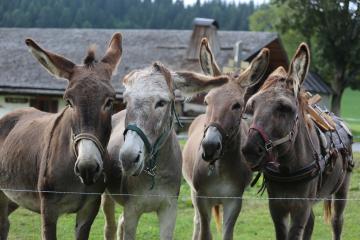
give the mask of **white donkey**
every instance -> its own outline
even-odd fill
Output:
[[[119,226],[118,233],[119,239],[135,239],[137,226],[140,216],[146,212],[157,212],[160,224],[160,239],[172,239],[176,220],[177,198],[180,190],[182,161],[180,147],[173,126],[174,119],[176,118],[174,89],[178,89],[188,95],[199,93],[228,82],[228,76],[211,77],[189,72],[171,72],[160,63],[155,63],[146,69],[133,71],[125,77],[123,81],[125,88],[124,99],[127,104],[126,109],[113,116],[113,129],[108,146],[108,150],[112,161],[112,167],[106,170],[108,192],[112,194],[127,194],[125,195],[112,195],[111,199],[108,194],[103,196],[103,210],[106,217],[105,234],[105,239],[114,239],[116,232],[115,207],[113,199],[124,207],[124,211],[119,220]]]

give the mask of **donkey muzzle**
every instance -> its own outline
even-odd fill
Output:
[[[218,131],[216,127],[210,126],[207,130],[201,144],[202,150],[202,156],[203,160],[207,161],[207,162],[215,160],[220,157],[222,150],[222,137],[220,132]]]
[[[96,145],[90,140],[86,139],[81,139],[78,144],[78,155],[77,160],[74,167],[74,171],[76,175],[80,178],[81,182],[87,185],[90,185],[95,183],[101,175],[103,168],[103,164],[101,154]]]

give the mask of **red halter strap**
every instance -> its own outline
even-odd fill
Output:
[[[276,162],[276,160],[272,151],[274,147],[275,147],[289,141],[292,142],[295,136],[295,132],[298,124],[298,115],[296,115],[294,122],[294,124],[291,130],[287,135],[282,138],[275,140],[274,141],[270,139],[268,135],[262,127],[257,125],[254,123],[252,123],[249,129],[249,134],[251,129],[257,131],[260,135],[264,142],[264,149],[266,150],[267,154],[267,162]],[[264,163],[263,160],[257,168],[258,167]]]

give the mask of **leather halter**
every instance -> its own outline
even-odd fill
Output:
[[[106,150],[103,146],[99,139],[94,135],[89,133],[82,133],[75,135],[71,129],[72,146],[73,150],[73,151],[77,159],[78,155],[77,148],[76,148],[79,141],[83,139],[89,140],[93,142],[96,146],[100,152],[102,157],[105,154]]]
[[[263,147],[265,150],[267,154],[267,162],[271,162],[275,163],[277,161],[276,160],[273,153],[273,149],[278,146],[287,142],[291,142],[294,140],[295,134],[296,129],[297,131],[298,121],[298,114],[296,114],[296,116],[294,120],[294,123],[289,133],[285,135],[285,136],[276,140],[271,140],[266,132],[263,127],[259,126],[254,123],[252,123],[249,129],[249,134],[251,130],[254,130],[258,132],[264,142],[264,146]],[[259,165],[254,167],[253,170],[257,170],[258,167],[261,167],[262,164],[264,164],[264,159]]]
[[[165,143],[172,131],[173,127],[174,117],[181,128],[183,126],[180,121],[177,113],[175,107],[175,102],[173,99],[171,102],[171,116],[169,122],[169,128],[164,131],[156,140],[152,146],[148,138],[141,128],[140,128],[135,124],[128,124],[125,129],[123,135],[125,140],[126,133],[130,130],[136,132],[143,142],[145,146],[147,153],[149,154],[145,164],[146,164],[144,171],[147,174],[152,177],[152,184],[150,190],[154,187],[155,183],[156,167],[157,161],[157,157],[160,150]]]
[[[212,164],[217,160],[223,156],[225,151],[225,148],[229,146],[229,144],[233,138],[236,134],[239,126],[240,125],[240,121],[239,120],[238,124],[235,124],[231,127],[229,132],[226,132],[226,131],[220,124],[216,122],[212,122],[207,125],[204,130],[203,136],[203,140],[209,127],[213,127],[217,129],[219,132],[221,136],[222,142],[222,147],[220,155],[218,159],[216,159],[209,164]],[[240,118],[241,120],[241,115]]]

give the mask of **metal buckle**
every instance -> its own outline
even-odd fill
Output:
[[[268,153],[273,147],[273,144],[271,140],[270,140],[266,143],[265,144],[265,149]]]
[[[144,173],[145,172],[149,175],[153,177],[156,175],[156,166],[154,166],[154,167],[150,169],[151,168],[148,168],[144,169]]]

